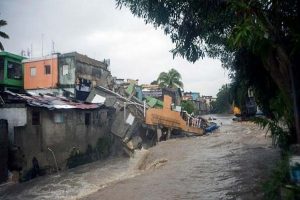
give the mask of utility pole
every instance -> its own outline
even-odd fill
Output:
[[[41,36],[42,38],[42,58],[43,56],[43,43],[44,35],[43,32]]]
[[[33,46],[31,42],[30,49],[31,52],[30,53],[30,58],[34,57],[33,56]]]
[[[53,40],[52,41],[52,54],[55,53],[55,47],[54,49],[55,45],[55,44]]]

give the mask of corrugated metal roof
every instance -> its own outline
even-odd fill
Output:
[[[20,99],[20,100],[24,100],[28,105],[36,107],[43,107],[51,110],[54,109],[95,109],[100,107],[104,104],[99,104],[83,103],[75,102],[68,99],[62,97],[58,97],[47,95],[36,95],[36,96],[25,94],[19,94],[8,91],[5,92],[8,93]]]

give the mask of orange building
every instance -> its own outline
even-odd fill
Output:
[[[22,61],[22,62],[24,66],[24,89],[41,89],[56,88],[58,83],[58,56],[55,54],[47,56],[45,56],[40,58],[26,59]]]

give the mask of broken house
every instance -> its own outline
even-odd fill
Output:
[[[126,98],[117,93],[100,86],[93,88],[86,101],[93,103],[104,103],[105,106],[112,107],[116,110],[115,114],[112,121],[111,129],[111,133],[121,140],[124,146],[124,150],[128,153],[134,149],[139,148],[142,142],[144,142],[143,137],[146,131],[146,130],[142,125],[144,122],[144,118],[146,109],[146,105],[141,102],[136,98],[128,94],[130,98]]]
[[[88,56],[80,54],[76,52],[70,52],[72,53],[67,53],[59,55],[58,62],[59,76],[58,81],[59,79],[59,87],[63,89],[71,94],[75,94],[75,98],[79,100],[84,101],[87,97],[92,88],[96,86],[101,86],[112,89],[113,85],[113,79],[110,72],[108,68],[109,66],[109,60],[105,60],[102,62],[88,57]]]
[[[170,137],[171,133],[173,130],[177,130],[182,131],[187,133],[191,133],[195,135],[203,135],[204,131],[200,126],[201,122],[197,121],[197,125],[195,122],[196,122],[196,118],[188,117],[188,119],[184,119],[183,116],[184,113],[175,109],[172,109],[172,97],[165,95],[164,97],[163,108],[149,108],[146,113],[145,123],[147,124],[148,128],[152,129],[157,131],[157,137],[160,138],[162,134],[162,129],[167,130],[167,138]],[[189,122],[193,121],[193,123]]]
[[[88,146],[95,147],[96,143],[98,139],[106,136],[110,133],[109,122],[109,109],[101,104],[87,104],[74,102],[63,98],[46,95],[41,95],[33,96],[26,94],[18,94],[6,91],[3,97],[6,102],[0,109],[2,114],[4,109],[9,110],[10,104],[23,103],[23,108],[25,112],[19,113],[15,112],[14,115],[26,122],[22,125],[14,127],[14,139],[13,144],[19,147],[24,154],[24,158],[21,164],[23,170],[29,170],[32,166],[32,160],[34,157],[38,160],[40,167],[49,169],[54,167],[57,160],[58,167],[62,169],[66,168],[66,163],[73,149],[75,149],[81,152],[86,152]],[[8,125],[13,120],[8,120]],[[55,159],[51,152],[54,151]],[[5,115],[0,117],[5,119]]]
[[[3,51],[1,52],[0,53],[0,88],[2,91],[8,89],[16,91],[21,91],[23,88],[23,69],[21,61],[25,58],[24,57]]]

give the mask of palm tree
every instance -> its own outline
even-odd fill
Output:
[[[0,37],[3,38],[8,39],[9,37],[7,34],[1,31],[0,32]],[[4,20],[0,20],[0,27],[7,25],[7,22]],[[4,48],[1,42],[0,43],[0,50],[2,50],[3,52]]]
[[[181,80],[181,76],[179,72],[173,68],[167,72],[161,72],[157,80],[160,86],[166,88],[183,88],[183,84]]]

